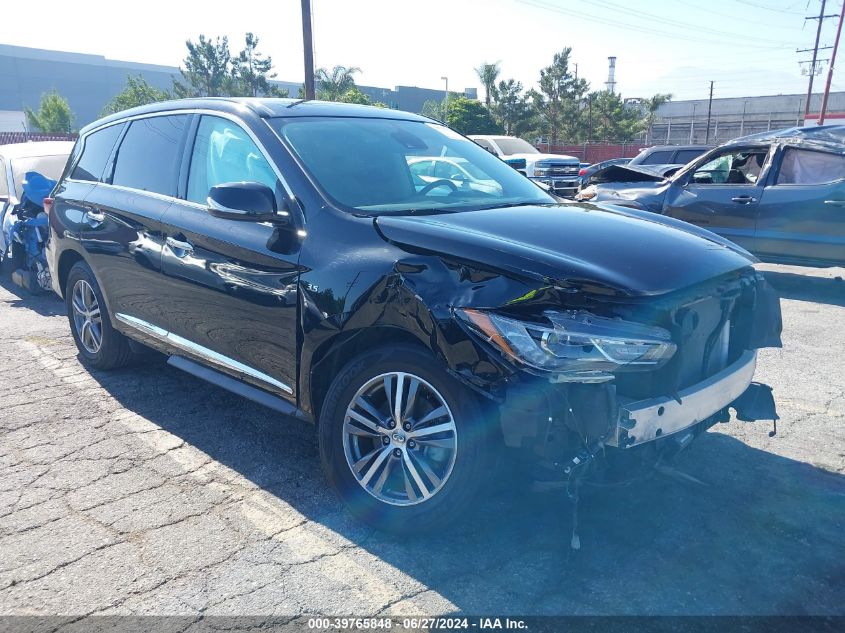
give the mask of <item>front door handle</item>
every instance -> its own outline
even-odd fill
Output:
[[[86,223],[93,227],[96,227],[103,223],[105,219],[105,214],[94,210],[89,208],[85,213],[85,219]]]
[[[833,199],[835,200],[826,200],[823,202],[827,205],[839,207],[845,207],[845,200],[837,200]]]
[[[177,257],[182,258],[193,253],[193,247],[189,242],[178,240],[172,237],[166,237],[166,244],[173,252]]]
[[[731,200],[736,203],[741,204],[748,204],[756,202],[758,200],[754,197],[746,195],[741,195],[743,196],[732,197]]]

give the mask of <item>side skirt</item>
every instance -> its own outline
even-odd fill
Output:
[[[311,421],[310,416],[284,399],[273,395],[267,392],[235,379],[227,375],[179,355],[171,355],[166,363],[174,367],[217,386],[288,416],[307,421]]]

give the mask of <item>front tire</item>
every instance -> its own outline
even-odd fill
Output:
[[[95,277],[89,266],[83,262],[77,262],[69,273],[65,288],[65,298],[68,317],[73,337],[81,357],[86,364],[97,369],[114,369],[128,364],[133,357],[127,338],[113,328],[103,296]]]
[[[489,456],[492,417],[485,417],[477,397],[452,378],[435,359],[422,348],[401,345],[371,350],[355,358],[339,372],[328,391],[321,411],[319,433],[321,458],[327,478],[356,517],[382,530],[399,533],[413,533],[441,527],[454,520],[478,498],[478,492],[487,477],[486,463]]]

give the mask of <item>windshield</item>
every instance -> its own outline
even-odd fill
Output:
[[[271,119],[271,124],[301,160],[307,170],[325,194],[342,208],[373,213],[407,212],[424,210],[460,211],[518,204],[552,204],[555,200],[512,168],[476,144],[444,126],[434,123],[373,118],[309,117],[292,119]]]
[[[11,160],[14,186],[16,190],[15,195],[20,198],[22,184],[25,174],[30,171],[35,171],[52,180],[58,180],[63,170],[68,158],[67,154],[16,158]]]
[[[494,140],[504,155],[523,154],[537,154],[541,152],[525,140],[517,138],[498,138]]]

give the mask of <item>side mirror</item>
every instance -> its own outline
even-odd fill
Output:
[[[265,185],[254,182],[231,182],[214,186],[209,192],[207,200],[207,210],[213,216],[230,220],[259,222],[272,220],[277,217],[277,208],[275,195],[272,189]]]

